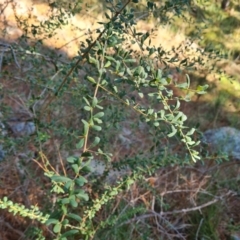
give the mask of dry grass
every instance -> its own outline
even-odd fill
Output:
[[[218,239],[228,239],[231,234],[228,228],[229,218],[233,219],[236,226],[240,220],[238,211],[235,211],[239,204],[235,204],[238,200],[237,192],[233,190],[216,185],[216,179],[222,179],[222,182],[230,178],[229,172],[231,172],[231,179],[236,181],[239,170],[239,164],[236,162],[219,166],[208,166],[182,167],[176,166],[172,167],[162,168],[143,182],[138,182],[132,185],[130,191],[119,195],[113,205],[111,212],[111,217],[117,216],[117,223],[112,231],[120,231],[124,231],[124,227],[131,230],[131,235],[126,235],[127,238],[133,238],[138,235],[139,230],[143,236],[149,230],[149,237],[153,239],[159,238],[164,239],[191,239],[203,237],[203,234],[199,235],[198,228],[205,228],[206,223],[202,224],[200,220],[204,218],[217,218],[217,221],[212,223],[215,231],[218,235]],[[141,208],[145,209],[144,213],[138,213],[124,220],[124,216],[130,214],[127,212],[133,209]],[[98,222],[104,221],[109,215],[105,211],[109,211],[109,206],[108,209],[103,208],[99,215]],[[213,207],[217,207],[212,213],[210,209]],[[108,239],[114,238],[114,235],[109,235]],[[207,234],[214,234],[210,231],[205,233]],[[198,221],[194,221],[193,218],[198,218]],[[211,236],[205,235],[206,238]]]

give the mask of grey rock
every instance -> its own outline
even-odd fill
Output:
[[[6,136],[7,134],[6,128],[4,124],[0,121],[0,135],[2,136]]]
[[[3,160],[5,156],[5,152],[2,147],[2,145],[0,145],[0,161],[2,161]]]
[[[203,135],[202,142],[208,144],[210,150],[215,152],[222,153],[226,154],[233,157],[235,159],[240,160],[240,131],[234,128],[230,127],[220,127],[222,128],[211,129],[206,131]]]
[[[18,119],[12,118],[14,119],[10,119],[7,123],[9,127],[15,136],[19,137],[21,136],[25,136],[33,134],[36,130],[36,128],[34,122],[30,121],[22,121]]]
[[[237,234],[237,232],[231,235],[231,240],[240,240],[240,233],[238,232]]]
[[[131,171],[127,166],[123,169],[119,170],[115,170],[111,169],[108,173],[107,178],[106,176],[106,181],[108,184],[112,184],[116,182],[116,181],[124,176],[131,174]],[[102,162],[98,160],[92,159],[89,165],[88,166],[90,169],[91,173],[93,173],[101,177],[106,169],[106,165]]]

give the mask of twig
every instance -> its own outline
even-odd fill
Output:
[[[161,218],[164,216],[177,214],[181,213],[185,213],[184,214],[188,212],[196,211],[211,205],[221,200],[225,197],[229,196],[230,195],[234,193],[231,191],[230,191],[224,195],[219,197],[215,197],[215,199],[204,204],[200,205],[196,207],[179,210],[166,212],[162,212],[158,213],[153,210],[149,210],[145,215],[140,215],[142,216],[135,217],[127,221],[120,224],[119,226],[120,226],[131,223],[132,222],[137,221],[148,218],[152,217],[156,217],[157,216]],[[236,193],[235,194],[236,196]]]
[[[163,229],[163,233],[168,236],[170,235],[171,237],[170,239],[172,239],[172,236],[173,234],[169,234],[166,230],[168,229],[165,230],[164,227],[163,228],[159,222],[159,218],[160,219],[167,224],[167,228],[170,226],[172,230],[174,230],[176,233],[176,234],[175,235],[174,233],[175,238],[177,234],[178,239],[185,239],[183,235],[179,232],[177,227],[174,226],[171,222],[164,218],[160,217],[157,215],[155,215],[155,220],[158,227],[160,229]],[[162,232],[161,230],[159,231]]]
[[[15,63],[20,70],[20,66],[18,62],[16,57],[15,52],[11,45],[2,43],[0,43],[0,47],[1,46],[5,47],[2,49],[2,53],[0,57],[0,70],[1,72],[3,58],[4,56],[4,52],[7,52],[9,48],[10,48],[12,55],[14,59]]]
[[[4,221],[3,221],[1,218],[0,223],[7,227],[10,231],[14,232],[21,236],[21,238],[25,239],[23,238],[25,238],[25,234],[22,232],[18,230],[13,227],[8,223]]]
[[[224,195],[219,197],[215,197],[215,199],[213,199],[213,200],[201,205],[196,207],[190,208],[185,209],[166,212],[162,212],[158,214],[161,216],[172,215],[181,213],[185,213],[194,211],[199,210],[215,203],[221,200],[225,197],[230,196],[228,195],[233,194],[232,191],[230,191]]]
[[[51,96],[50,94],[48,103],[46,103],[46,104],[42,111],[44,111],[49,104],[51,104],[51,103],[55,97],[57,97],[58,94],[65,84],[67,82],[68,78],[79,64],[81,62],[86,58],[91,50],[101,38],[103,35],[107,30],[107,28],[103,28],[105,29],[100,33],[95,41],[91,43],[85,53],[81,56],[79,58],[72,68],[68,71],[68,72],[60,85],[53,96]],[[119,11],[117,11],[110,21],[114,21],[118,16],[126,7],[131,1],[132,0],[128,0]]]

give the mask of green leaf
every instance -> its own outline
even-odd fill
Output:
[[[75,198],[71,198],[73,199],[70,199],[70,203],[72,207],[76,208],[78,205],[77,200],[76,202]]]
[[[98,99],[95,97],[93,97],[92,104],[93,109],[95,106],[96,108],[97,102],[98,104]]]
[[[187,60],[189,59],[185,58],[187,59],[183,59],[180,63],[180,65],[186,66]]]
[[[98,118],[94,118],[92,119],[98,123],[98,124],[102,124],[102,120]]]
[[[150,115],[154,113],[154,109],[148,109],[148,110],[147,114]]]
[[[137,62],[137,60],[132,58],[128,58],[130,59],[124,59],[124,62],[127,63],[133,63]]]
[[[55,225],[53,229],[54,234],[55,233],[59,233],[61,230],[61,226],[63,226],[59,223]]]
[[[88,122],[86,122],[83,118],[82,121],[84,125],[84,137],[88,131],[89,126]]]
[[[59,186],[57,184],[56,187],[55,185],[51,191],[52,192],[59,193],[57,194],[64,193],[66,192],[63,190],[64,189]]]
[[[69,204],[70,201],[69,198],[63,198],[62,200],[61,198],[61,203],[64,204]]]
[[[89,111],[93,110],[92,109],[92,108],[88,106],[84,106],[84,110]]]
[[[97,113],[92,117],[96,118],[100,118],[104,116],[104,112],[99,112]]]
[[[78,174],[79,172],[79,166],[76,164],[72,164],[71,166],[75,174]]]
[[[89,76],[87,76],[87,80],[91,82],[92,83],[96,83],[95,79]]]
[[[5,203],[8,202],[8,198],[5,196],[4,195],[3,200]]]
[[[70,230],[61,235],[61,240],[62,240],[62,237],[67,237],[72,236],[78,233],[79,233],[79,231],[75,229],[71,229],[73,230]]]
[[[177,101],[176,105],[174,109],[174,111],[179,109],[180,105],[180,101],[177,99]]]
[[[98,61],[90,56],[89,57],[89,63],[91,63],[95,65],[97,65],[97,63]]]
[[[189,131],[188,131],[186,135],[192,135],[195,131],[197,129],[193,128]]]
[[[70,189],[73,185],[74,183],[72,179],[71,181],[67,181],[64,185],[64,186],[66,189]]]
[[[188,85],[188,89],[190,86],[190,78],[188,74],[186,74],[187,83]]]
[[[77,150],[78,149],[81,149],[83,147],[85,140],[83,137],[76,145]]]
[[[44,223],[48,226],[52,224],[56,224],[60,222],[59,221],[58,219],[50,219],[52,218],[49,219]]]
[[[138,96],[139,95],[141,99],[142,97],[143,99],[144,95],[142,92],[138,92]]]
[[[113,188],[111,192],[110,193],[109,192],[110,196],[114,196],[118,194],[118,192],[116,188]]]
[[[107,84],[108,83],[106,79],[103,79],[100,84],[103,86]]]
[[[107,67],[111,66],[111,62],[109,61],[104,65],[105,68],[109,68]]]
[[[89,107],[90,105],[90,104],[88,100],[84,97],[83,98],[84,100]]]
[[[162,70],[160,69],[158,69],[156,74],[156,78],[157,80],[161,80],[162,78]]]
[[[79,176],[79,177],[75,179],[75,183],[79,186],[83,186],[84,184],[88,182],[87,179],[81,176]]]
[[[101,131],[102,129],[102,127],[101,126],[93,125],[92,128],[97,131]]]
[[[67,158],[67,162],[72,163],[74,163],[76,161],[76,157],[71,156]]]
[[[84,191],[82,191],[78,193],[77,192],[76,196],[78,199],[82,199],[82,200],[86,201],[90,200],[89,199],[88,193],[87,195]]]
[[[89,158],[93,156],[92,155],[91,153],[86,151],[87,152],[83,152],[81,156],[81,157],[85,157]]]
[[[131,69],[127,67],[126,70],[126,71],[129,76],[133,76],[132,75]],[[119,78],[121,79],[117,79],[114,81],[122,82],[123,80],[123,78]]]
[[[67,205],[63,205],[62,204],[61,209],[63,213],[63,214],[67,214],[68,210],[69,209],[65,206]]]
[[[96,136],[91,146],[93,147],[97,145],[98,143],[99,145],[100,139],[100,138]]]
[[[115,58],[114,58],[110,56],[106,56],[104,57],[110,61],[116,62]]]
[[[168,138],[172,137],[177,133],[177,129],[172,125],[171,126],[172,132],[166,136],[170,137]]]
[[[195,143],[195,141],[188,141],[187,144],[190,145],[194,145]]]
[[[188,88],[188,84],[186,81],[185,83],[177,84],[175,86],[181,89],[188,89],[189,87]]]
[[[143,34],[140,41],[141,41],[141,44],[145,43],[144,42],[149,36],[150,35],[148,31],[147,33]]]
[[[147,7],[149,10],[153,10],[154,4],[153,2],[147,1]]]
[[[102,106],[98,105],[96,105],[96,109],[97,108],[102,110],[104,108]]]
[[[68,213],[67,215],[68,217],[73,219],[79,222],[81,222],[82,219],[79,215],[71,213]]]
[[[70,181],[71,181],[73,180],[69,178],[64,176],[55,175],[51,177],[52,180],[56,182],[60,182],[64,183]]]
[[[118,93],[118,90],[116,86],[113,86],[114,91],[117,93]]]
[[[205,94],[207,89],[208,89],[209,85],[207,84],[202,86],[199,85],[196,90],[197,92],[197,94]]]
[[[128,190],[129,188],[135,181],[132,179],[128,179],[126,183]]]
[[[172,119],[172,122],[180,124],[183,124],[181,123],[187,120],[187,116],[182,112],[178,112],[177,116],[174,117],[174,119]]]
[[[102,47],[102,46],[98,40],[97,39],[96,44],[99,50],[100,49],[101,51]]]

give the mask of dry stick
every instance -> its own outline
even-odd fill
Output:
[[[9,230],[14,232],[21,236],[21,238],[25,238],[25,234],[22,232],[18,230],[13,227],[7,222],[4,220],[4,222],[1,218],[0,223],[2,224],[8,228]]]
[[[4,48],[2,51],[2,53],[0,57],[0,70],[1,72],[3,58],[4,54],[4,52],[8,51],[9,47],[10,49],[16,65],[20,70],[20,66],[17,60],[14,50],[11,45],[2,43],[0,43],[0,46],[3,46]]]
[[[169,212],[162,212],[158,213],[154,212],[156,214],[160,216],[171,215],[181,213],[185,213],[193,211],[199,210],[215,203],[223,199],[223,197],[226,197],[230,195],[231,194],[233,194],[232,191],[230,191],[224,195],[219,197],[215,197],[215,199],[204,204],[200,205],[196,207],[190,208],[179,210],[177,210]],[[152,212],[151,210],[150,212]]]
[[[182,193],[182,192],[189,193],[193,193],[191,192],[195,193],[197,191],[193,189],[193,190],[184,189],[180,189],[178,190],[174,190],[164,191],[159,195],[163,196],[167,194]],[[214,197],[214,195],[209,193],[205,191],[199,190],[197,193],[205,194],[210,196],[213,197]]]
[[[46,104],[44,109],[42,110],[45,111],[46,107],[51,104],[51,103],[58,94],[58,93],[63,87],[67,81],[68,77],[69,77],[80,62],[87,57],[90,51],[95,45],[100,38],[101,40],[102,35],[106,32],[107,29],[105,27],[103,31],[102,31],[94,42],[90,44],[87,51],[79,58],[75,64],[69,71],[63,80],[61,84],[58,88],[54,95],[53,96],[49,95],[49,100],[47,101],[46,99]],[[128,0],[122,8],[118,11],[115,14],[110,21],[110,22],[114,20],[112,19],[117,19],[117,17],[127,6],[131,1],[132,0]]]
[[[171,222],[164,218],[161,218],[162,221],[166,223],[168,227],[170,226],[177,234],[178,239],[181,238],[181,239],[185,239],[180,232],[179,232],[177,227],[174,227],[174,226]],[[158,228],[163,229],[164,232],[163,233],[168,236],[176,236],[176,234],[170,234],[164,229],[159,222],[160,218],[157,216],[155,216],[155,220],[158,227]],[[171,237],[170,239],[172,239]]]
[[[158,213],[152,210],[146,211],[148,212],[144,215],[139,216],[131,219],[120,224],[119,226],[120,226],[131,223],[132,222],[148,218],[152,217],[156,217],[157,216],[161,218],[164,216],[168,215],[172,215],[181,213],[185,213],[184,214],[188,212],[199,210],[215,203],[232,194],[234,193],[231,191],[222,196],[218,197],[215,198],[215,199],[204,204],[200,205],[196,207],[179,210],[168,212],[162,212]]]

